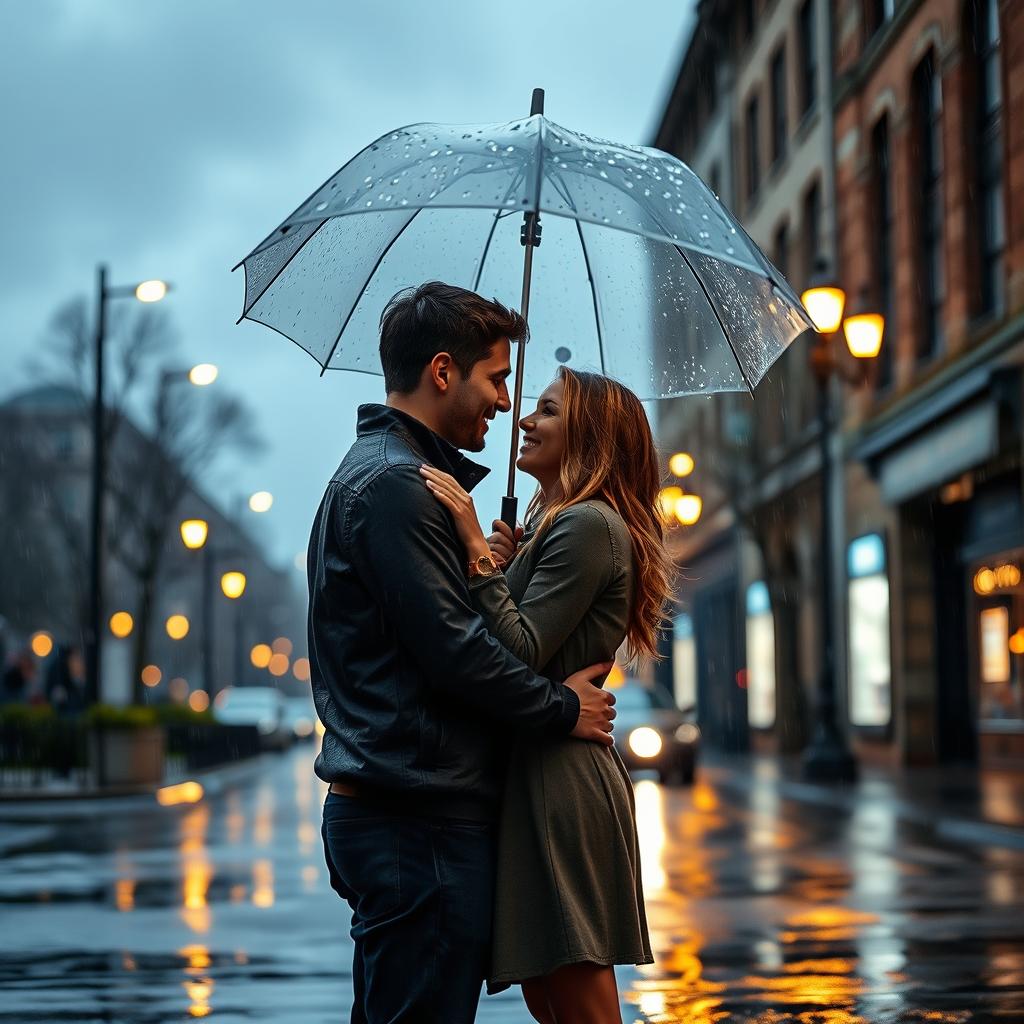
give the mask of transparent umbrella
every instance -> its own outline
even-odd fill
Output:
[[[479,126],[413,125],[384,134],[342,167],[244,258],[245,297],[242,317],[274,328],[311,354],[322,367],[379,374],[377,326],[382,307],[398,289],[436,278],[518,306],[530,325],[529,359],[522,343],[517,352],[508,492],[501,518],[515,522],[514,471],[521,396],[539,394],[562,364],[609,373],[645,399],[724,391],[752,391],[775,360],[800,333],[814,326],[792,289],[713,193],[686,164],[658,150],[597,140],[562,127],[543,116],[543,91],[535,90],[531,117],[509,123]]]

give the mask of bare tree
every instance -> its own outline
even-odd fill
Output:
[[[157,585],[166,547],[174,537],[179,503],[201,471],[226,449],[254,451],[260,444],[250,413],[239,399],[217,390],[190,387],[175,356],[177,343],[166,316],[159,308],[145,307],[124,312],[112,321],[108,341],[111,369],[106,390],[107,500],[104,511],[107,561],[116,562],[132,581],[136,599],[133,661],[135,698],[141,697],[141,669],[147,665]],[[93,340],[85,303],[77,299],[61,307],[53,318],[51,332],[34,367],[34,376],[71,397],[65,414],[84,436],[88,436],[92,396]],[[80,631],[86,614],[87,502],[62,500],[61,489],[67,487],[67,475],[43,459],[29,476],[39,493],[39,504],[65,555],[63,563],[65,590],[72,595]]]

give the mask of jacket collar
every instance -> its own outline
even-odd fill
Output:
[[[431,430],[417,419],[399,410],[381,404],[365,404],[358,407],[357,428],[357,437],[398,428],[409,437],[415,447],[424,457],[425,461],[450,474],[466,491],[470,491],[489,473],[489,469],[472,461],[461,454],[455,446]]]

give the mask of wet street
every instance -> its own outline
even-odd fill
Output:
[[[771,779],[755,776],[747,786],[718,766],[690,791],[639,781],[636,792],[655,966],[620,971],[624,1021],[846,1024],[905,1022],[1024,1022],[1024,849],[941,841],[926,824],[907,825],[882,801],[837,808],[784,798]],[[349,1005],[347,910],[328,887],[318,830],[322,788],[311,773],[310,746],[237,773],[199,803],[162,808],[151,799],[0,806],[0,1021],[170,1022],[206,1017],[223,1022],[259,1021],[306,1024],[347,1021]],[[529,1020],[517,993],[481,1000],[480,1022]]]

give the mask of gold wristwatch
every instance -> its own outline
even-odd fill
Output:
[[[499,571],[496,563],[491,555],[487,554],[479,557],[469,562],[468,567],[468,574],[469,578],[480,577],[486,578],[494,575]]]

